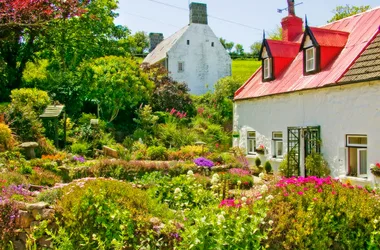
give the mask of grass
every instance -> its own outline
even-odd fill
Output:
[[[251,60],[233,60],[232,63],[232,76],[243,80],[244,83],[261,65],[261,61]]]

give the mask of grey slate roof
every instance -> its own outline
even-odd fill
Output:
[[[166,58],[167,52],[171,49],[181,36],[185,33],[189,26],[190,25],[187,25],[157,45],[157,47],[150,53],[147,56],[144,60],[143,63],[147,63],[152,65]]]
[[[350,82],[368,81],[373,80],[380,79],[380,33],[378,33],[376,37],[364,51],[350,68],[345,74],[339,81],[339,83]]]

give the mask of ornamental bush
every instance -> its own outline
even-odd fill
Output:
[[[0,122],[0,152],[11,148],[12,144],[12,132],[10,128],[5,124]]]
[[[167,160],[167,155],[166,148],[162,146],[150,146],[147,151],[148,157],[152,160]]]
[[[375,249],[379,246],[380,240],[379,222],[380,220],[380,204],[379,197],[361,187],[342,184],[338,181],[330,177],[322,178],[312,176],[307,178],[301,177],[285,178],[281,180],[266,193],[264,199],[271,198],[271,200],[268,204],[269,208],[266,221],[272,221],[272,225],[266,224],[262,224],[262,229],[270,230],[267,240],[263,243],[271,249]]]
[[[140,249],[150,245],[161,246],[169,250],[176,240],[170,233],[176,233],[176,229],[171,227],[168,219],[172,219],[172,213],[168,210],[166,206],[158,204],[148,196],[145,192],[134,187],[130,184],[120,181],[102,178],[98,179],[88,179],[75,180],[71,185],[63,187],[63,195],[56,205],[58,229],[54,234],[53,243],[54,248],[62,249],[62,238],[66,238],[65,245],[70,245],[66,242],[69,240],[71,246],[64,249]]]

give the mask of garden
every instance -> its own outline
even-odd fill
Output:
[[[0,127],[0,245],[1,249],[265,249],[378,249],[380,242],[380,202],[378,192],[368,187],[355,186],[330,178],[324,168],[318,169],[321,159],[307,164],[315,165],[314,177],[285,177],[273,172],[269,162],[262,162],[257,158],[254,165],[249,165],[243,149],[231,147],[232,135],[222,124],[228,122],[216,118],[215,108],[203,104],[209,101],[213,94],[194,98],[194,115],[172,108],[165,111],[153,111],[150,105],[140,105],[136,110],[136,130],[121,140],[117,140],[117,133],[110,124],[92,114],[83,113],[77,118],[60,118],[58,133],[59,142],[57,148],[49,137],[53,126],[38,116],[52,101],[47,92],[36,89],[14,89],[11,95],[11,102],[3,106]],[[21,146],[21,142],[33,142],[37,144],[33,158]],[[63,139],[63,122],[66,122],[67,144],[65,148],[59,148]],[[286,174],[286,159],[280,168]]]

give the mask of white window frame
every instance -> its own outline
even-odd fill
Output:
[[[276,132],[272,132],[273,147],[274,147],[273,153],[273,157],[278,158],[282,158],[284,154],[283,141],[283,132],[281,131],[274,131]],[[281,149],[282,155],[278,154],[278,149],[280,146],[279,147],[280,142],[282,145],[281,144]],[[280,137],[279,135],[280,133]]]
[[[256,131],[247,131],[247,154],[255,154],[256,144]]]
[[[178,71],[179,73],[184,72],[184,62],[182,61],[180,62],[178,62]]]
[[[305,64],[306,72],[310,72],[315,70],[316,68],[316,51],[315,47],[311,47],[306,49],[305,50]],[[312,68],[309,68],[309,64],[310,60],[312,63]],[[308,51],[312,51],[311,55],[310,57]]]
[[[268,79],[271,78],[272,74],[271,70],[271,66],[272,62],[271,63],[271,58],[268,57],[263,60],[263,65],[264,79]]]
[[[349,152],[350,147],[351,148],[356,148],[357,152],[356,153],[357,160],[356,165],[356,171],[357,171],[356,176],[359,177],[367,177],[368,175],[368,171],[367,166],[365,166],[366,173],[362,174],[360,172],[360,161],[361,163],[360,156],[360,152],[364,151],[367,152],[367,149],[368,139],[367,135],[361,135],[349,134],[347,135],[346,136],[346,146]],[[367,141],[367,143],[357,144],[353,143],[349,143],[349,139],[351,138],[365,138]],[[348,158],[346,164],[347,169],[350,169],[350,161]],[[366,153],[366,165],[369,165],[368,164],[368,156]],[[355,167],[355,166],[351,166],[354,167]]]

